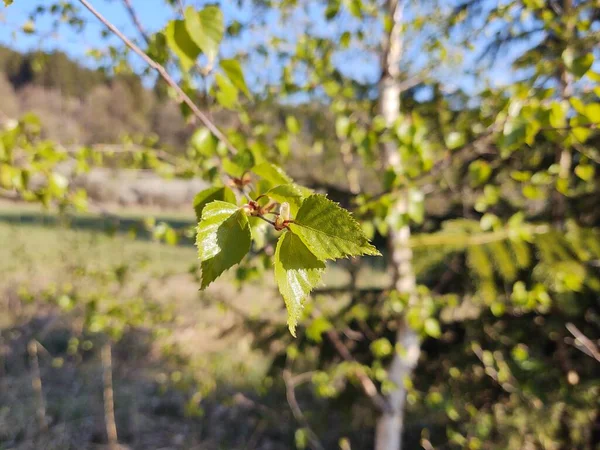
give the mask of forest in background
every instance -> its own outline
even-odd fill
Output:
[[[134,74],[110,76],[100,69],[96,70],[82,67],[60,51],[48,54],[40,52],[22,54],[5,47],[0,47],[0,95],[2,99],[0,109],[6,117],[15,118],[28,112],[36,114],[41,119],[45,137],[65,144],[109,144],[120,143],[124,137],[146,136],[155,133],[163,146],[173,149],[183,148],[192,133],[182,117],[177,103],[159,95],[160,89],[148,89],[144,87],[140,78]]]
[[[129,1],[123,0],[134,27],[129,31],[169,85],[147,90],[139,80],[150,73],[136,65],[138,75],[108,75],[128,67],[131,44],[112,46],[107,72],[84,69],[61,55],[3,53],[7,112],[0,137],[0,195],[42,204],[52,212],[34,224],[29,209],[3,212],[4,280],[0,336],[4,341],[0,401],[0,444],[12,448],[93,448],[99,444],[137,448],[382,449],[425,448],[596,450],[600,441],[598,366],[600,224],[598,41],[599,7],[589,0],[511,0],[505,4],[473,0],[431,9],[419,2],[323,0],[315,10],[303,1],[251,1],[257,8],[246,24],[224,21],[222,29],[205,26],[224,20],[215,6],[180,8],[179,2],[164,2],[172,10],[163,29],[148,34]],[[173,179],[201,178],[212,184],[192,201],[198,223],[124,210],[110,217],[86,216],[87,192],[54,170],[67,160],[82,172],[116,166]],[[234,57],[223,58],[218,43],[255,26],[272,39],[263,44],[249,39]],[[345,66],[338,61],[368,53],[380,76],[360,77],[360,65]],[[467,58],[465,73],[447,56],[459,48],[481,53],[479,60]],[[40,11],[81,23],[78,10],[63,4]],[[484,62],[508,56],[502,87],[489,82],[498,67]],[[255,55],[280,58],[276,74],[265,71]],[[273,11],[295,36],[283,36],[267,18]],[[215,270],[214,242],[229,250]],[[456,71],[466,93],[441,72]],[[115,378],[114,398],[107,394],[107,374]],[[214,82],[199,92],[199,86],[209,72]],[[204,291],[225,268],[236,266]],[[357,222],[331,200],[350,210]],[[260,83],[246,83],[257,72]]]

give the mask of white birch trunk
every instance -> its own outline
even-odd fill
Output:
[[[420,350],[420,344],[418,336],[407,324],[404,317],[399,317],[396,341],[402,350],[400,354],[396,352],[388,371],[389,378],[397,387],[387,397],[389,410],[382,413],[377,423],[375,441],[375,450],[400,450],[402,446],[402,435],[404,423],[404,410],[407,393],[404,382],[411,374],[418,361]],[[402,41],[402,26],[403,0],[387,0],[387,15],[392,21],[391,27],[383,44],[382,71],[383,75],[380,84],[380,111],[389,127],[398,119],[400,112],[400,64],[403,50]],[[393,272],[394,288],[400,292],[408,295],[410,299],[414,300],[416,284],[412,263],[412,252],[409,246],[410,229],[407,224],[399,229],[389,229],[389,264]],[[384,148],[384,162],[387,167],[399,168],[402,163],[397,147],[392,143],[385,143]],[[391,213],[396,216],[405,213],[407,206],[407,198],[399,198]]]

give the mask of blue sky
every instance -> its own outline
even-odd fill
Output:
[[[39,4],[49,5],[49,1],[15,0],[9,8],[0,7],[0,44],[24,51],[35,49],[50,51],[57,49],[64,51],[74,59],[84,64],[94,64],[86,55],[87,50],[98,46],[98,37],[104,26],[86,10],[82,9],[82,17],[88,21],[84,33],[76,33],[67,26],[62,26],[57,34],[47,35],[52,28],[52,18],[48,16],[36,21],[36,35],[28,36],[18,31],[28,20],[29,13]],[[171,19],[177,17],[177,11],[167,5],[164,0],[130,0],[146,30],[152,32],[162,28]],[[338,55],[337,59],[344,72],[350,72],[358,79],[376,80],[379,75],[378,60],[373,54],[362,54],[353,48]],[[243,39],[236,41],[229,41],[224,47],[222,53],[228,57],[237,50],[247,47],[250,41],[254,44],[271,36],[279,36],[293,40],[294,30],[287,29],[279,24],[276,16],[266,17],[263,15],[259,18],[265,20],[269,29],[268,34],[259,29],[245,35]],[[92,4],[129,37],[140,37],[120,0],[92,0]],[[255,56],[247,68],[250,85],[258,86],[276,75],[279,71],[278,63],[272,58],[261,59]],[[324,35],[335,33],[339,27],[339,19],[330,23],[324,22],[322,12],[314,5],[310,5],[301,17],[294,18],[300,23],[307,23]],[[239,8],[236,1],[228,0],[220,1],[227,23],[235,19],[243,21],[253,21],[257,13],[246,5]],[[466,77],[453,72],[447,81],[455,86],[473,90],[473,82]],[[511,70],[490,71],[492,78],[498,83],[511,81]],[[342,20],[344,30],[352,26],[352,18],[347,15]],[[183,0],[185,4],[200,6],[211,1]],[[117,43],[116,37],[107,42]],[[417,60],[411,60],[410,64],[417,65]],[[372,33],[377,39],[378,31]]]
[[[86,63],[86,51],[98,46],[100,32],[104,29],[103,25],[90,13],[79,5],[81,9],[81,17],[87,20],[87,24],[83,33],[76,33],[67,25],[60,26],[59,32],[51,34],[53,17],[48,14],[36,21],[36,33],[32,35],[26,35],[20,32],[21,27],[29,20],[29,15],[37,5],[50,5],[48,1],[15,0],[13,4],[9,7],[0,6],[0,44],[22,51],[37,50],[51,51],[57,49],[65,52],[75,59]],[[168,20],[177,17],[178,13],[163,0],[130,0],[133,7],[147,31],[151,33],[164,27]],[[139,34],[131,22],[121,1],[93,0],[91,2],[98,11],[106,17],[130,38],[140,38]],[[226,22],[233,20],[239,20],[249,15],[246,8],[231,7],[232,2],[224,1],[222,7]],[[183,0],[186,5],[198,5],[209,2]],[[114,38],[108,42],[114,43],[119,42]]]
[[[46,16],[36,24],[38,30],[36,35],[28,36],[17,32],[28,19],[28,15],[37,4],[43,4],[47,2],[33,2],[29,0],[16,0],[9,8],[1,8],[2,25],[0,27],[0,43],[22,51],[37,49],[49,50],[60,49],[78,59],[85,55],[85,51],[92,47],[91,43],[97,38],[102,27],[86,10],[84,17],[89,19],[89,25],[83,35],[72,32],[67,26],[61,27],[60,32],[50,37],[46,36],[40,38],[39,34],[44,34],[51,30],[51,18]],[[147,26],[149,30],[156,30],[165,23],[165,18],[173,15],[173,11],[165,5],[164,1],[156,0],[131,0],[141,19]],[[134,32],[121,2],[96,1],[95,3],[98,9],[129,35]]]

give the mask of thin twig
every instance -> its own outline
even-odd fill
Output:
[[[389,405],[383,396],[379,392],[375,384],[362,368],[356,371],[356,375],[364,392],[371,400],[380,411],[389,411]],[[340,355],[345,361],[350,362],[357,363],[346,346],[343,344],[335,330],[330,330],[326,333],[329,338]]]
[[[575,342],[579,342],[581,346],[577,345],[575,346],[579,348],[580,346],[586,349],[588,351],[583,351],[584,353],[600,362],[600,351],[591,339],[586,336],[572,323],[567,323],[566,326],[567,330],[576,338]]]
[[[159,74],[176,92],[182,101],[190,108],[193,113],[211,132],[216,137],[225,144],[230,153],[234,155],[238,153],[237,149],[233,145],[214,123],[198,107],[170,75],[163,66],[151,58],[93,7],[88,0],[79,0],[80,3],[87,9],[128,47],[144,60],[150,67],[156,70]]]
[[[118,443],[117,427],[116,426],[114,406],[114,394],[112,372],[112,357],[111,344],[107,343],[102,347],[101,354],[103,373],[103,388],[104,410],[104,416],[108,443],[111,450],[116,450]]]
[[[254,217],[257,217],[270,224],[273,226],[276,226],[276,224],[275,222],[268,219],[262,215],[257,215]]]
[[[148,45],[150,42],[150,38],[138,17],[130,1],[131,0],[122,0],[125,7],[132,21],[139,32]]]
[[[293,381],[295,377],[293,376],[289,367],[286,367],[283,372],[283,377],[286,387],[286,395],[288,403],[296,420],[307,430],[308,438],[312,446],[316,450],[324,450],[325,448],[321,443],[315,433],[311,428],[298,403],[296,398],[295,391],[296,384]]]
[[[42,385],[38,354],[38,344],[36,340],[32,339],[28,345],[28,350],[31,368],[32,383],[32,387],[35,393],[37,403],[36,408],[36,414],[38,422],[38,425],[40,432],[46,432],[48,429],[48,424],[46,418],[46,408]]]

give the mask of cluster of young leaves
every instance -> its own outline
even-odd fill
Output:
[[[320,281],[327,260],[364,255],[379,255],[377,249],[369,243],[360,226],[349,212],[323,195],[314,193],[298,185],[280,168],[270,163],[263,163],[254,167],[240,179],[233,180],[246,186],[252,185],[249,197],[255,199],[239,205],[233,190],[227,186],[210,188],[199,193],[196,197],[194,204],[199,221],[196,240],[202,272],[201,289],[206,288],[226,270],[239,263],[251,249],[256,221],[266,220],[280,233],[274,254],[274,275],[287,308],[289,330],[294,335],[305,298]],[[266,217],[272,215],[273,221]]]
[[[0,192],[10,197],[16,195],[25,201],[38,202],[47,207],[54,203],[62,208],[69,206],[79,209],[84,209],[87,204],[87,196],[86,192],[71,185],[69,179],[58,169],[59,165],[70,157],[61,146],[41,138],[41,125],[39,120],[34,114],[26,114],[19,120],[9,120],[0,125]],[[79,151],[77,169],[82,168],[81,163],[89,159],[90,154]]]
[[[228,32],[221,9],[214,5],[209,5],[199,10],[191,6],[187,7],[183,12],[183,18],[171,20],[163,30],[153,35],[149,44],[148,53],[157,61],[162,64],[167,64],[169,51],[177,57],[182,77],[182,88],[193,95],[194,74],[207,75],[213,72],[214,66],[218,58],[220,70],[214,74],[214,95],[219,104],[228,109],[235,109],[239,104],[239,97],[241,93],[250,99],[251,94],[246,82],[240,62],[236,59],[227,59],[219,58],[219,48],[224,36]],[[189,111],[184,107],[184,113],[189,115]]]

